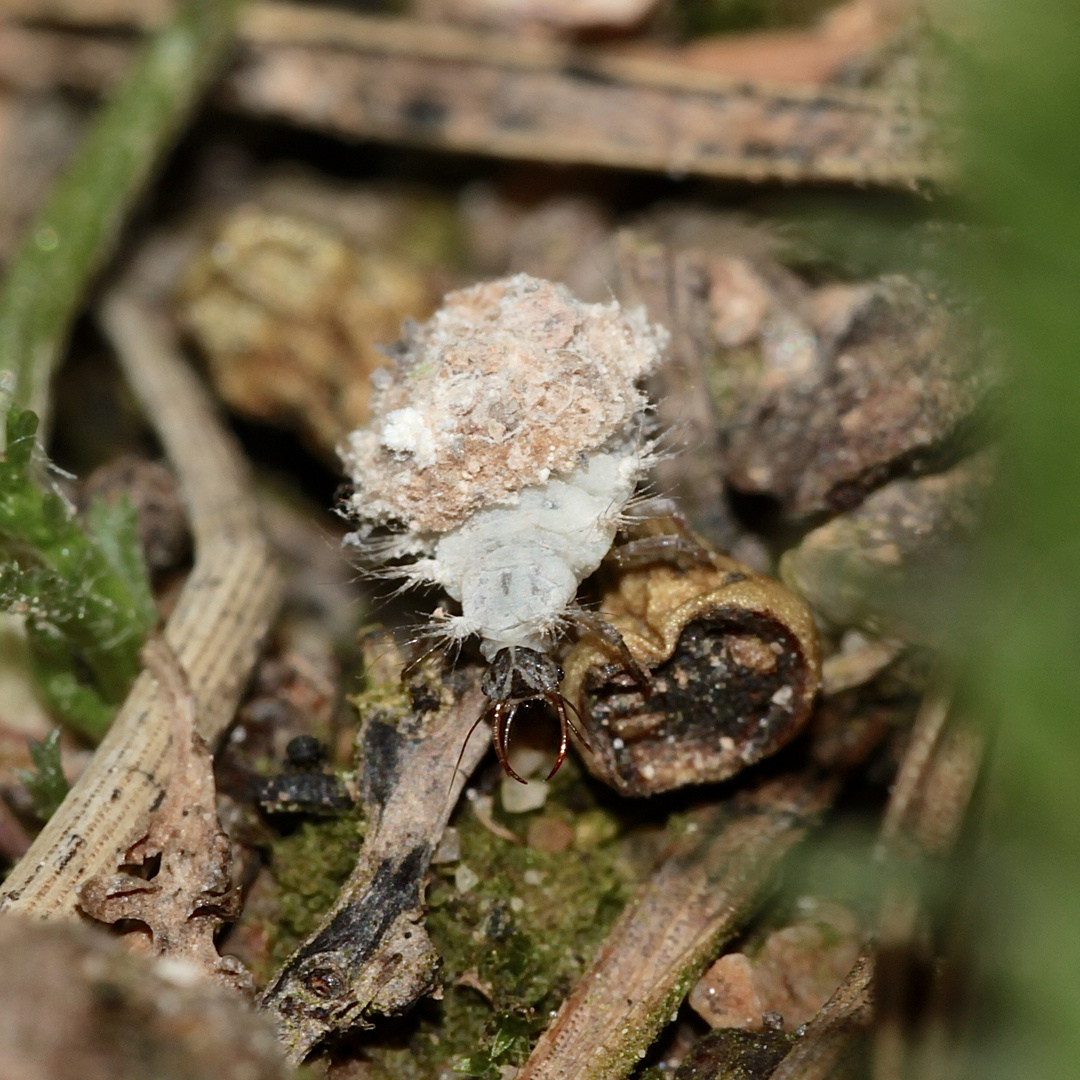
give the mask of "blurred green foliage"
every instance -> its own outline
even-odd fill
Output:
[[[0,462],[0,608],[24,615],[34,668],[41,688],[58,719],[91,740],[100,739],[139,669],[138,650],[157,617],[142,556],[135,512],[130,503],[94,503],[81,523],[70,504],[48,481],[48,461],[36,443],[37,419],[33,413],[12,408],[8,416],[6,456]]]
[[[1080,6],[1072,0],[1038,0],[1022,4],[980,0],[956,13],[972,50],[967,75],[968,187],[978,216],[985,224],[1008,231],[1004,257],[968,261],[969,278],[984,294],[1015,364],[1003,411],[1002,477],[980,585],[966,612],[969,682],[994,730],[990,838],[973,896],[983,915],[979,932],[988,992],[968,1074],[982,1078],[1027,1077],[1067,1080],[1080,1076],[1080,602],[1080,140]]]
[[[172,147],[206,88],[214,81],[232,46],[235,16],[241,0],[184,0],[176,5],[172,20],[147,39],[124,82],[99,114],[29,229],[0,286],[0,378],[13,380],[13,395],[0,395],[0,422],[9,402],[36,411],[48,426],[50,380],[63,355],[70,328],[92,284],[118,242],[124,223],[167,151]]]

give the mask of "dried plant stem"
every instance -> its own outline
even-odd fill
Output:
[[[600,49],[402,18],[372,17],[293,4],[259,2],[245,9],[238,32],[246,48],[224,87],[227,106],[328,131],[346,138],[374,138],[505,157],[614,166],[756,180],[852,182],[906,187],[948,179],[951,169],[934,120],[906,96],[854,88],[788,85],[733,79],[682,64],[677,58],[651,59]],[[89,4],[67,3],[55,17],[72,25],[102,26]],[[115,26],[120,15],[131,25],[147,22],[135,5],[114,4],[105,24]],[[33,33],[16,28],[23,48],[34,48]],[[22,17],[32,16],[36,0],[18,0]],[[59,38],[56,47],[69,50],[75,43]],[[56,74],[69,79],[70,62]],[[43,30],[38,48],[49,52]]]
[[[910,815],[949,716],[952,694],[936,686],[928,692],[923,699],[913,724],[909,742],[893,785],[883,818],[879,836],[879,847],[882,853],[894,853]]]
[[[280,598],[281,582],[259,524],[247,470],[235,445],[219,423],[210,399],[174,346],[167,324],[131,296],[117,291],[104,302],[103,321],[131,384],[154,425],[179,478],[196,542],[196,563],[163,634],[185,669],[196,702],[201,736],[212,746],[230,721]],[[135,684],[87,770],[5,882],[0,897],[0,908],[46,918],[74,914],[77,887],[87,878],[115,867],[115,855],[134,839],[152,804],[161,795],[170,765],[170,698],[146,671]]]
[[[803,835],[836,795],[840,779],[795,775],[762,783],[757,789],[726,804],[706,810],[696,819],[697,830],[680,842],[614,926],[594,964],[568,998],[519,1074],[517,1080],[615,1080],[628,1074],[673,1015],[685,995],[723,943],[740,927],[783,856]]]
[[[847,979],[808,1025],[805,1033],[773,1073],[769,1080],[824,1080],[835,1075],[858,1041],[878,1021],[874,1032],[873,1065],[874,1080],[892,1080],[917,1073],[907,1071],[909,1038],[894,1017],[875,1017],[875,1006],[888,1013],[888,1006],[903,1001],[907,987],[895,978],[883,980],[886,996],[875,990],[875,974],[885,953],[902,956],[919,930],[922,904],[917,881],[910,874],[893,880],[882,897],[875,946],[860,957]],[[968,806],[981,759],[982,739],[973,727],[950,717],[951,692],[940,685],[929,689],[921,706],[884,815],[878,842],[879,857],[896,861],[946,855],[952,847]]]
[[[673,432],[681,444],[680,452],[656,463],[656,488],[676,499],[680,509],[696,532],[719,550],[730,552],[740,537],[740,529],[727,505],[720,455],[720,437],[715,407],[708,392],[708,365],[713,360],[716,346],[711,334],[707,257],[701,252],[677,252],[661,244],[645,242],[628,231],[619,235],[617,293],[627,308],[642,303],[652,319],[673,332],[665,363],[651,376],[649,394],[657,403],[657,416],[662,429]]]
[[[103,110],[37,219],[31,226],[0,293],[0,370],[15,375],[14,403],[37,413],[46,428],[50,379],[60,359],[72,323],[93,280],[114,249],[123,222],[211,80],[218,72],[230,46],[238,0],[187,0],[177,10],[175,18],[151,38],[119,92]],[[8,404],[0,396],[0,426]]]

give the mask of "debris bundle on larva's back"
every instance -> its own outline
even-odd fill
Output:
[[[657,365],[668,334],[647,322],[643,310],[624,311],[617,303],[581,304],[562,286],[521,274],[451,293],[428,323],[410,328],[394,354],[395,368],[376,373],[372,422],[350,434],[340,452],[355,489],[347,508],[359,525],[352,542],[386,558],[414,555],[417,561],[400,568],[402,578],[441,585],[463,608],[445,629],[455,638],[477,633],[489,661],[503,648],[542,649],[548,636],[563,623],[581,581],[597,567],[611,545],[626,506],[649,463],[644,414],[648,400],[636,384]],[[372,528],[385,525],[397,530],[389,540],[371,541]]]

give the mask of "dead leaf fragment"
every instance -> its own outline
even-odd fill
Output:
[[[231,880],[231,846],[217,818],[212,755],[195,728],[195,705],[186,677],[170,647],[161,639],[152,639],[143,650],[143,661],[172,701],[173,770],[160,804],[150,814],[143,832],[126,850],[114,873],[93,876],[79,889],[79,905],[84,913],[104,924],[133,919],[145,925],[149,937],[131,938],[136,949],[183,962],[237,990],[249,991],[251,978],[236,958],[218,956],[213,936],[222,922],[237,917],[240,897]]]

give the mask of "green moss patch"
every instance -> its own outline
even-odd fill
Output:
[[[540,1031],[585,970],[637,881],[632,861],[625,857],[623,830],[618,819],[594,801],[584,780],[569,761],[557,778],[544,809],[510,816],[495,807],[494,818],[524,839],[533,820],[554,816],[574,828],[575,841],[557,854],[509,841],[488,831],[471,807],[464,803],[454,823],[461,836],[461,860],[433,868],[428,892],[428,930],[443,959],[443,999],[419,1010],[407,1039],[392,1046],[379,1045],[377,1036],[365,1048],[371,1059],[400,1080],[435,1080],[449,1071],[486,1080],[498,1080],[500,1067],[522,1065]]]

